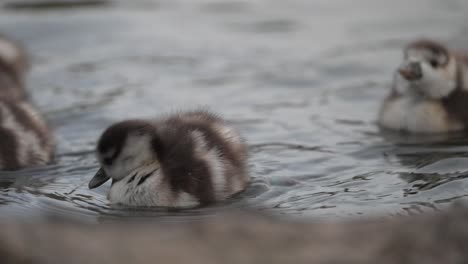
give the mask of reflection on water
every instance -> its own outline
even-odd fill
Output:
[[[0,216],[42,216],[52,212],[91,222],[109,218],[158,216],[159,220],[178,221],[206,216],[225,208],[252,208],[297,217],[343,217],[374,213],[405,214],[438,209],[468,194],[468,138],[464,135],[415,137],[378,130],[375,122],[379,102],[386,94],[394,67],[399,63],[402,45],[415,37],[428,36],[445,40],[457,47],[468,46],[468,40],[461,37],[466,30],[468,6],[465,0],[447,0],[386,1],[382,0],[334,1],[316,0],[268,1],[180,0],[169,1],[140,0],[136,1],[115,1],[104,7],[30,9],[0,9],[0,30],[24,42],[33,55],[33,66],[28,83],[32,96],[54,125],[59,145],[56,165],[0,175]],[[248,190],[229,201],[212,207],[180,211],[161,209],[134,209],[109,206],[106,197],[109,185],[90,191],[86,184],[98,168],[93,149],[100,132],[113,122],[132,117],[150,117],[169,110],[205,105],[222,114],[243,132],[250,144],[250,170],[255,179]]]

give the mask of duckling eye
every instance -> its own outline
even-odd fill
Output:
[[[432,58],[429,62],[433,68],[435,68],[439,66],[439,62],[437,60],[433,59]]]

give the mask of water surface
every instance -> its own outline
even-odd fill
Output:
[[[45,113],[55,129],[58,147],[56,164],[43,168],[0,173],[0,216],[39,217],[51,213],[78,218],[90,222],[112,217],[155,217],[176,221],[210,215],[222,208],[252,208],[295,217],[316,217],[339,218],[372,214],[393,215],[438,210],[468,195],[468,138],[462,135],[423,138],[381,133],[375,123],[379,103],[388,91],[393,69],[400,63],[402,46],[409,41],[424,36],[443,40],[458,48],[468,47],[468,3],[464,0],[419,0],[411,1],[363,0],[349,1],[307,0],[234,0],[183,0],[109,1],[107,5],[62,8],[0,8],[0,30],[23,42],[34,58],[27,85],[36,103]],[[249,142],[251,175],[255,178],[248,190],[232,201],[212,207],[178,212],[155,209],[112,208],[105,197],[110,185],[93,190],[87,190],[87,183],[98,167],[93,151],[96,139],[105,128],[114,122],[133,117],[148,117],[194,106],[208,106],[241,130]]]

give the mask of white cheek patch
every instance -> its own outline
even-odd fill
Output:
[[[114,161],[112,165],[107,167],[106,171],[110,177],[119,180],[129,175],[132,171],[141,166],[157,162],[155,156],[150,147],[150,137],[145,135],[130,135],[126,140],[123,147],[118,156]]]
[[[403,95],[410,94],[414,95],[418,93],[423,94],[428,97],[434,99],[441,99],[451,94],[456,88],[457,82],[456,78],[457,68],[456,60],[453,58],[449,58],[448,64],[443,68],[435,68],[431,66],[427,59],[434,55],[432,55],[426,50],[415,49],[408,51],[408,56],[401,66],[407,65],[409,63],[413,62],[420,63],[422,75],[422,79],[415,81],[406,81],[397,71],[397,75],[394,80],[395,88],[398,94]]]
[[[9,63],[15,63],[16,60],[20,57],[20,53],[18,48],[12,43],[3,39],[0,38],[0,57],[2,58]]]
[[[445,69],[435,69],[427,63],[421,63],[422,74],[423,76],[419,83],[419,86],[422,92],[432,99],[441,99],[451,94],[456,88],[456,65],[453,59],[446,67]]]
[[[151,140],[150,136],[146,135],[130,135],[127,139],[125,143],[125,145],[120,155],[121,156],[135,155],[136,156],[141,158],[139,159],[147,159],[149,155],[150,156],[153,157],[152,153],[148,153],[150,152]]]

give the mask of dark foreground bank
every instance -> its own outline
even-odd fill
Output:
[[[348,263],[377,263],[381,264],[394,263],[422,263],[426,264],[439,263],[468,263],[468,208],[457,208],[440,214],[436,214],[397,218],[380,221],[369,220],[338,223],[304,223],[290,222],[269,217],[242,213],[221,215],[216,217],[190,223],[153,224],[119,223],[111,223],[96,225],[86,225],[62,221],[31,223],[3,222],[0,226],[0,258],[3,263],[187,263],[195,264],[227,263],[325,263],[329,264]]]

